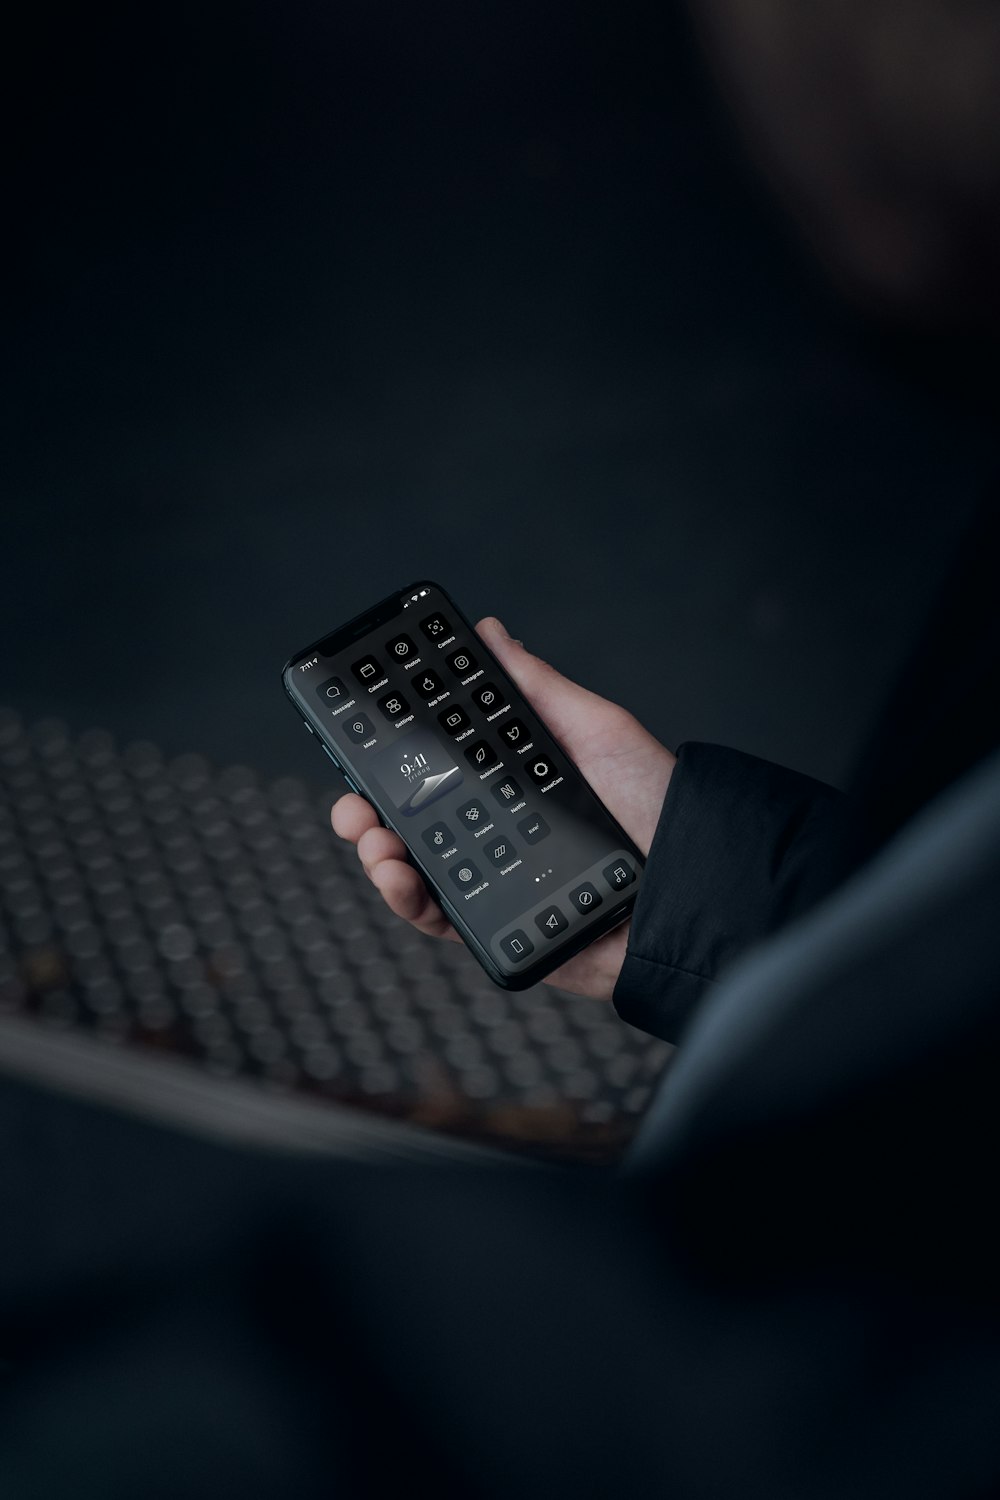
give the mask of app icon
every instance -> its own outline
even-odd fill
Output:
[[[444,687],[442,680],[435,672],[427,670],[421,673],[412,679],[418,691],[423,698],[428,700],[436,696],[443,691]]]
[[[508,777],[493,785],[491,789],[496,800],[502,806],[513,806],[520,800],[523,794],[520,785],[515,779]]]
[[[335,708],[339,706],[342,702],[346,702],[350,694],[341,678],[335,676],[328,679],[316,688],[317,694],[323,703]]]
[[[375,732],[372,722],[365,714],[357,713],[352,716],[348,716],[343,723],[342,727],[347,737],[355,743],[359,743],[373,736]]]
[[[484,740],[477,740],[464,752],[467,760],[475,769],[483,771],[496,764],[499,758],[495,750]]]
[[[583,914],[595,909],[602,904],[602,898],[591,883],[586,882],[570,892],[569,899]]]
[[[558,907],[553,905],[536,915],[535,920],[537,926],[544,936],[550,939],[568,928],[568,922]]]
[[[378,700],[378,707],[387,719],[394,720],[398,719],[409,712],[409,706],[405,698],[400,693],[390,693]]]
[[[484,713],[492,713],[504,706],[507,700],[494,684],[487,684],[473,692],[473,697]]]
[[[471,889],[481,880],[479,869],[471,861],[463,860],[449,869],[450,877],[459,889]]]
[[[439,613],[435,613],[420,622],[420,627],[429,640],[434,641],[443,640],[451,634],[451,626],[445,617]]]
[[[549,835],[550,830],[545,820],[536,814],[531,814],[520,821],[517,826],[518,832],[525,841],[531,844],[537,843]]]
[[[351,665],[351,669],[356,678],[364,685],[368,686],[381,678],[382,670],[376,658],[372,656],[366,656]]]
[[[604,879],[612,889],[619,890],[634,882],[635,874],[630,864],[625,859],[620,859],[605,867],[602,872]]]
[[[517,929],[501,938],[499,945],[508,958],[516,962],[520,962],[534,950],[534,946],[522,929]]]
[[[543,784],[551,780],[557,773],[551,760],[546,755],[540,755],[525,762],[530,776],[539,784]]]
[[[507,743],[513,747],[517,748],[529,742],[531,736],[523,722],[517,719],[512,719],[505,722],[499,730],[500,734]]]
[[[427,846],[434,852],[443,854],[454,846],[454,837],[448,826],[442,822],[438,822],[423,832],[422,837]]]
[[[448,665],[457,676],[464,677],[478,668],[478,661],[468,650],[463,649],[450,654],[447,658]]]
[[[387,650],[391,659],[398,661],[407,661],[416,654],[416,647],[409,636],[402,634],[387,643]]]
[[[456,705],[444,710],[437,716],[439,724],[450,735],[456,735],[470,725],[471,721],[466,713]]]
[[[474,829],[488,824],[490,817],[488,810],[480,801],[473,799],[459,808],[458,813],[464,824]]]
[[[375,756],[371,770],[396,808],[406,817],[422,811],[437,799],[458,789],[463,783],[463,773],[453,757],[450,748],[428,727],[422,726],[391,737],[391,742]]]
[[[508,864],[516,858],[516,851],[512,843],[507,838],[500,838],[491,842],[487,850],[490,859],[498,867]]]

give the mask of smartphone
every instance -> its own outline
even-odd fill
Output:
[[[642,856],[444,589],[426,580],[393,594],[292,657],[283,670],[283,684],[290,701],[352,789],[371,802],[384,825],[397,832],[433,895],[491,979],[505,989],[527,988],[629,916],[643,873]]]

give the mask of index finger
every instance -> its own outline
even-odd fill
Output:
[[[354,793],[346,793],[333,804],[331,811],[331,823],[335,833],[341,838],[356,845],[363,834],[369,830],[379,826],[379,820],[373,807],[362,797]]]

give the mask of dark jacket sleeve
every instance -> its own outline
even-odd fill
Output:
[[[624,1021],[674,1043],[704,996],[726,968],[750,946],[817,902],[835,883],[841,868],[841,838],[845,799],[833,789],[809,777],[729,748],[693,742],[681,746],[648,858],[633,915],[626,959],[614,992],[614,1004]]]

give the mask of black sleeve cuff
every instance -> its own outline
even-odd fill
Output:
[[[687,743],[680,748],[632,917],[627,956],[614,992],[614,1004],[624,1021],[674,1043],[703,997],[727,966],[753,944],[812,906],[833,886],[840,869],[841,794],[820,782],[740,752],[709,744]]]

